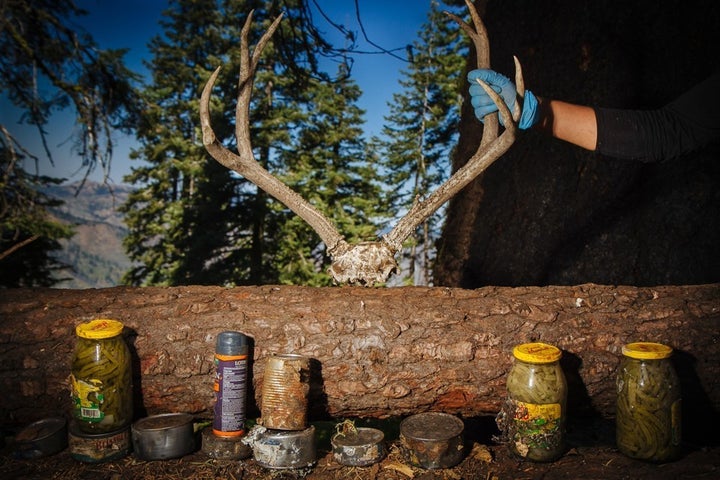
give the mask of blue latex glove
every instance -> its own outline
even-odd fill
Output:
[[[475,79],[480,79],[486,83],[501,96],[512,114],[517,96],[516,86],[510,79],[492,70],[486,69],[477,69],[469,72],[467,77],[470,84],[469,91],[473,108],[476,116],[480,121],[484,121],[484,117],[489,114],[498,111],[497,107],[481,85],[477,83]],[[518,127],[524,130],[530,128],[538,122],[539,116],[538,100],[530,91],[526,89],[521,116]],[[503,125],[502,116],[499,122]]]

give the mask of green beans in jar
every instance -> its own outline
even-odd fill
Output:
[[[496,420],[513,453],[524,459],[541,462],[554,460],[561,456],[565,448],[565,428],[567,385],[564,374],[559,364],[561,352],[557,347],[542,343],[528,343],[515,346],[513,352],[515,360],[507,378],[508,399]]]
[[[81,324],[76,327],[77,343],[72,363],[70,379],[71,383],[73,403],[73,416],[77,422],[79,429],[87,433],[103,433],[115,431],[130,424],[132,420],[133,409],[131,359],[129,350],[122,336],[123,324],[114,320],[100,319]]]
[[[681,396],[679,380],[670,360],[672,349],[664,344],[645,342],[637,342],[624,345],[617,378],[616,428],[616,441],[618,449],[628,457],[654,462],[663,462],[673,460],[679,456],[681,445]]]

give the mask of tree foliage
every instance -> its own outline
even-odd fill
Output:
[[[303,0],[286,0],[280,5],[270,1],[216,0],[193,1],[177,0],[166,13],[165,32],[151,43],[153,80],[144,93],[151,104],[140,123],[139,138],[143,146],[133,154],[147,161],[149,166],[135,169],[127,180],[142,186],[132,194],[124,209],[130,233],[125,244],[137,266],[126,277],[126,282],[138,285],[303,283],[320,285],[329,282],[322,269],[327,263],[319,238],[291,213],[243,178],[223,168],[205,152],[199,135],[198,96],[211,71],[219,65],[224,67],[212,99],[211,116],[216,135],[232,149],[237,85],[239,31],[249,12],[254,10],[251,43],[255,42],[283,7],[284,19],[275,37],[266,47],[255,78],[251,109],[251,135],[256,159],[269,171],[281,178],[332,218],[337,214],[341,229],[375,216],[368,205],[360,201],[340,203],[339,199],[373,191],[373,170],[358,165],[366,150],[360,134],[361,113],[353,104],[360,92],[345,78],[331,84],[319,70],[313,53],[323,49],[312,30],[302,26],[308,7]],[[363,233],[350,228],[349,236]]]
[[[53,113],[69,108],[74,109],[79,130],[74,140],[81,167],[85,167],[88,176],[98,165],[108,172],[112,151],[111,131],[115,128],[129,129],[133,123],[133,115],[139,105],[132,83],[136,78],[123,64],[124,50],[99,50],[91,37],[74,24],[74,19],[85,13],[70,0],[11,0],[0,3],[0,84],[0,94],[22,112],[19,123],[34,126],[40,135],[43,153],[34,152],[19,142],[11,127],[0,124],[0,162],[2,195],[0,209],[0,263],[5,271],[3,284],[10,286],[49,285],[55,283],[50,273],[61,266],[51,258],[52,251],[60,247],[56,240],[70,236],[70,229],[49,218],[45,210],[55,202],[39,193],[39,189],[58,180],[29,173],[28,162],[35,162],[36,173],[38,156],[44,154],[53,162],[52,152],[48,145],[46,126]]]

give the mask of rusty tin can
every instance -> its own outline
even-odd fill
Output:
[[[309,358],[301,355],[291,354],[277,354],[267,358],[262,385],[261,412],[263,426],[270,429],[285,430],[304,430],[307,425],[307,397],[309,390]]]
[[[415,466],[428,469],[435,469],[450,468],[458,464],[462,461],[464,454],[463,434],[464,424],[458,417],[449,414],[438,412],[430,412],[413,415],[403,420],[400,425],[400,442],[401,450],[409,463]]]

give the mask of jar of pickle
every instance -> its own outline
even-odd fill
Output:
[[[617,377],[616,432],[616,441],[618,449],[628,457],[654,462],[663,462],[672,460],[680,456],[681,432],[681,394],[679,380],[671,362],[672,348],[663,344],[647,342],[637,342],[625,345],[622,350],[622,356]]]
[[[133,408],[131,358],[129,350],[122,336],[123,324],[117,320],[97,319],[76,326],[77,342],[72,362],[70,379],[73,403],[73,416],[80,430],[86,433],[105,433],[119,430],[132,422]]]
[[[566,379],[559,363],[562,353],[557,347],[542,343],[528,343],[517,345],[513,350],[514,362],[507,379],[507,401],[497,418],[498,425],[512,452],[521,458],[538,462],[554,461],[563,454],[565,447],[565,432],[567,389]]]

